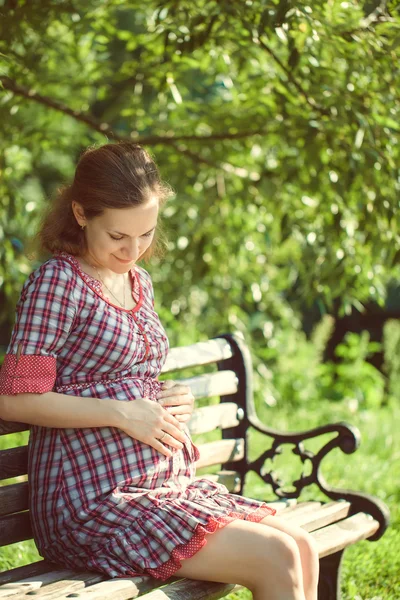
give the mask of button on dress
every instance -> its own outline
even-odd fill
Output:
[[[276,511],[265,503],[230,493],[224,485],[203,479],[195,480],[195,462],[200,454],[185,425],[186,440],[182,449],[167,458],[152,447],[113,427],[64,429],[30,426],[28,453],[29,502],[34,539],[39,552],[45,558],[68,568],[95,570],[112,577],[131,577],[147,574],[164,581],[173,575],[181,566],[181,561],[196,554],[207,541],[207,537],[236,518],[257,522]],[[156,396],[161,387],[158,377],[167,357],[169,346],[168,338],[154,307],[154,295],[151,277],[145,269],[137,265],[128,272],[136,305],[131,311],[114,305],[103,295],[101,282],[84,272],[75,256],[60,251],[33,271],[24,283],[17,305],[15,323],[0,374],[0,394],[41,393],[52,391],[83,398],[91,397],[126,402],[145,397],[157,402]]]

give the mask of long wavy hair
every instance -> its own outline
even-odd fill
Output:
[[[106,208],[114,209],[140,206],[154,196],[158,197],[160,209],[174,192],[170,186],[161,180],[157,166],[147,150],[132,142],[118,142],[95,146],[90,146],[80,156],[72,183],[66,183],[59,187],[43,214],[38,231],[33,240],[31,246],[39,255],[52,254],[61,251],[77,256],[84,255],[87,250],[85,234],[77,222],[72,209],[72,200],[79,202],[83,208],[87,220],[100,216]],[[166,248],[166,236],[159,221],[151,244],[144,254],[140,257],[141,261],[148,262],[152,256],[162,257]]]

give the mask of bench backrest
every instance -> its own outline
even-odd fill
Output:
[[[189,384],[200,408],[195,409],[189,424],[193,440],[199,448],[201,456],[197,464],[197,476],[208,477],[225,485],[232,492],[242,494],[247,463],[246,430],[248,426],[247,414],[254,410],[252,386],[252,367],[250,353],[240,333],[222,335],[210,340],[183,347],[171,348],[166,362],[162,370],[162,375],[170,374],[178,371],[180,375],[171,378]],[[27,458],[27,445],[0,450],[0,547],[32,538],[28,506]],[[26,424],[7,422],[0,420],[0,436],[5,436],[30,429]],[[201,444],[201,439],[207,437],[220,438]],[[192,372],[189,377],[181,376],[184,370]],[[196,374],[200,368],[202,373]],[[206,471],[212,466],[211,472]]]

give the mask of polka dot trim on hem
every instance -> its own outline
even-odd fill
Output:
[[[218,519],[210,518],[206,526],[198,525],[193,536],[189,542],[174,549],[170,559],[165,563],[159,567],[154,569],[149,568],[144,571],[150,575],[163,581],[169,579],[175,572],[181,568],[181,560],[190,558],[198,552],[207,542],[205,538],[206,534],[212,534],[224,527],[231,522],[238,519],[258,522],[267,516],[271,516],[276,514],[276,510],[270,507],[266,504],[264,504],[256,510],[250,513],[240,513],[233,511],[226,516]]]

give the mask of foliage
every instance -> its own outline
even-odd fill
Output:
[[[393,398],[397,403],[400,399],[400,323],[393,319],[387,321],[384,327],[384,340],[385,370],[388,382],[387,387],[389,398]]]
[[[387,402],[387,387],[395,391],[399,375],[397,355],[393,344],[398,343],[398,327],[386,327],[384,331],[384,358],[388,374],[387,378],[367,360],[372,354],[381,349],[381,345],[375,342],[370,342],[368,331],[359,335],[349,332],[335,350],[335,361],[324,361],[323,356],[325,347],[333,328],[333,318],[327,315],[316,325],[309,340],[299,328],[287,328],[275,332],[270,327],[268,344],[254,351],[255,373],[255,389],[261,393],[263,402],[270,406],[281,405],[297,408],[302,405],[313,407],[323,398],[336,401],[344,401],[354,412],[361,408],[376,408]]]
[[[140,142],[153,152],[163,174],[177,192],[163,214],[170,237],[169,252],[162,263],[155,261],[150,268],[156,288],[156,296],[173,343],[184,343],[181,337],[190,332],[196,340],[235,327],[264,343],[263,332],[270,321],[285,327],[299,307],[317,300],[323,311],[331,310],[337,297],[343,313],[371,298],[383,303],[387,278],[398,276],[399,240],[399,38],[400,16],[395,3],[323,1],[290,3],[283,0],[211,1],[168,0],[164,2],[53,0],[31,3],[20,0],[0,0],[0,84],[0,171],[0,278],[3,328],[9,332],[16,300],[26,275],[37,265],[26,258],[28,243],[37,226],[41,210],[59,184],[71,176],[79,154],[89,144],[129,138]]]

